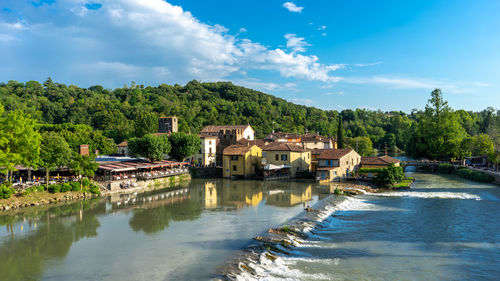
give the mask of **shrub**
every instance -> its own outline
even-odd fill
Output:
[[[385,169],[386,168],[362,168],[357,171],[359,172],[357,173],[362,174],[377,173]]]
[[[87,178],[83,178],[82,181],[83,188],[84,187],[89,187],[91,185],[91,181]]]
[[[450,174],[454,172],[455,171],[455,167],[452,164],[448,163],[440,163],[438,167],[438,172],[441,173],[446,174]]]
[[[480,182],[484,182],[488,183],[493,181],[494,180],[493,176],[489,175],[485,173],[475,171],[465,168],[461,169],[458,169],[456,172],[457,175],[463,178],[464,178]]]
[[[67,192],[72,190],[72,186],[68,183],[65,183],[61,184],[61,187],[60,192]]]
[[[9,199],[14,193],[14,189],[12,187],[5,185],[0,185],[0,199]]]
[[[404,172],[402,167],[397,167],[393,164],[390,164],[388,167],[379,171],[374,179],[374,183],[379,187],[389,187],[395,184],[396,183],[401,182],[404,178]]]
[[[71,181],[73,182],[70,182],[71,187],[71,191],[80,191],[80,183],[75,181]]]
[[[101,193],[100,190],[99,186],[92,184],[89,189],[90,193],[95,194],[99,194]]]
[[[62,187],[58,184],[52,184],[54,185],[49,185],[48,188],[48,192],[52,193],[56,193],[60,192],[61,188]]]
[[[334,194],[337,195],[342,195],[343,193],[342,189],[336,188],[335,187]]]

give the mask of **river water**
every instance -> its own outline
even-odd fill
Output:
[[[196,180],[175,189],[158,190],[142,194],[120,195],[59,206],[41,206],[0,214],[0,280],[181,280],[207,280],[212,278],[225,261],[251,242],[253,237],[292,218],[303,210],[303,203],[314,205],[318,199],[315,188],[309,183],[212,180]]]
[[[230,259],[251,242],[252,237],[262,234],[269,228],[285,223],[301,212],[304,204],[313,205],[326,196],[314,184],[298,183],[215,180],[194,180],[174,190],[168,189],[133,195],[122,195],[59,206],[41,206],[19,211],[0,214],[0,280],[209,280]],[[500,189],[493,185],[475,183],[450,176],[412,173],[417,180],[411,190],[378,194],[366,194],[339,200],[334,212],[312,230],[310,237],[292,251],[292,256],[282,256],[273,262],[269,260],[256,266],[261,280],[498,280],[500,275]],[[241,275],[243,280],[254,277]]]
[[[273,262],[261,258],[262,264],[256,266],[256,270],[260,275],[260,280],[500,280],[500,190],[497,186],[466,181],[452,176],[412,173],[416,180],[411,190],[376,194],[369,194],[348,198],[337,205],[337,210],[314,228],[302,245],[294,248],[292,256],[282,256]],[[245,279],[252,279],[247,275]]]

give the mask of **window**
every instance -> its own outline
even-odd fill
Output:
[[[236,155],[232,155],[231,158],[231,160],[238,160],[238,156]]]
[[[212,147],[209,148],[209,153],[212,154]]]
[[[209,145],[213,144],[210,142],[212,141],[207,142],[209,143]]]
[[[267,157],[267,152],[262,152],[262,157],[265,158]]]
[[[233,165],[233,171],[237,171],[237,166],[235,165]]]
[[[281,156],[281,160],[283,161],[287,161],[287,155],[286,154],[282,154]]]
[[[279,161],[279,156],[277,153],[275,156],[275,160],[278,161]]]
[[[334,175],[337,176],[337,172],[335,170]]]

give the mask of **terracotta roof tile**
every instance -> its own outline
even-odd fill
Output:
[[[244,130],[252,126],[248,125],[212,125],[204,127],[201,131],[201,133],[218,133],[222,130],[231,130],[240,129]]]
[[[301,152],[306,152],[309,151],[305,149],[300,146],[297,145],[292,143],[273,143],[263,147],[264,152],[265,151],[282,151]]]
[[[326,149],[316,158],[319,159],[339,159],[343,157],[353,151],[352,149]]]
[[[361,160],[361,165],[381,165],[385,166],[390,164],[393,163],[397,163],[401,162],[399,160],[389,156],[382,156],[378,157],[362,157]]]
[[[223,152],[223,155],[245,155],[253,146],[254,145],[250,146],[245,145],[233,144],[235,145],[231,145],[225,148]]]

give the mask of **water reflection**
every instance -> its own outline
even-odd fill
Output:
[[[70,250],[72,244],[84,238],[97,236],[100,223],[96,215],[105,211],[102,204],[99,204],[99,200],[91,200],[57,208],[44,208],[37,210],[30,210],[26,215],[0,215],[0,224],[6,225],[8,235],[1,238],[0,253],[0,270],[2,280],[40,280],[43,276],[44,268],[50,260],[64,258]],[[23,233],[16,233],[14,229],[20,229]]]
[[[140,194],[115,195],[105,198],[101,198],[57,206],[50,205],[12,211],[0,215],[0,261],[1,280],[43,280],[45,270],[54,266],[54,261],[63,262],[70,251],[73,243],[85,238],[98,237],[102,218],[114,214],[121,214],[125,216],[130,230],[137,234],[155,235],[164,231],[177,221],[191,221],[200,219],[204,211],[211,212],[238,210],[263,206],[291,207],[311,200],[316,191],[311,184],[288,182],[230,181],[229,180],[194,180],[190,183],[173,189],[162,189]],[[270,216],[272,213],[266,212],[260,216]]]

